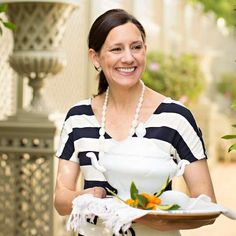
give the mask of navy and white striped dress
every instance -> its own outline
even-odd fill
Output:
[[[151,139],[165,152],[170,154],[177,162],[182,159],[185,159],[191,162],[206,158],[205,149],[201,133],[192,114],[187,108],[178,102],[167,97],[156,109],[154,112],[144,124],[146,131],[144,138]],[[98,140],[100,125],[93,112],[91,105],[91,98],[80,102],[70,109],[65,119],[61,134],[59,146],[56,154],[59,158],[75,162],[79,164],[84,178],[84,189],[98,186],[107,187],[114,191],[115,191],[115,186],[110,186],[103,175],[91,165],[91,159],[85,156],[87,152],[94,152],[98,160],[99,144]],[[107,132],[105,135],[105,145],[110,146],[116,142]]]

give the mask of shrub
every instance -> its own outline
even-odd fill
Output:
[[[236,74],[232,74],[228,73],[221,76],[219,80],[218,80],[216,84],[217,86],[217,90],[223,95],[231,101],[229,102],[236,101]]]
[[[232,139],[235,140],[236,138],[236,134],[228,134],[230,135],[226,135],[222,137],[223,139],[232,140]],[[228,152],[231,152],[232,150],[236,151],[236,143],[234,143],[228,148]],[[232,109],[233,107],[235,110],[236,106],[236,101],[235,99],[232,105]],[[236,128],[236,124],[233,124],[232,127]]]
[[[190,54],[183,54],[179,56],[169,55],[165,55],[161,53],[156,53],[152,52],[147,55],[147,61],[146,70],[143,76],[143,80],[145,84],[154,90],[161,93],[174,99],[181,100],[193,101],[197,99],[204,87],[205,81],[203,74],[200,69],[197,56]]]
[[[7,5],[5,4],[0,4],[0,36],[2,35],[3,29],[2,31],[2,26],[3,26],[9,29],[13,30],[15,29],[15,25],[12,23],[4,20],[1,16],[1,14],[6,12],[7,10]]]

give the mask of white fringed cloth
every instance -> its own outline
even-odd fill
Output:
[[[90,219],[91,223],[93,221],[95,216],[97,216],[102,219],[104,223],[106,228],[108,229],[116,235],[120,235],[119,232],[121,228],[124,233],[128,229],[129,229],[134,219],[144,216],[148,212],[146,211],[129,207],[128,205],[117,199],[113,198],[102,198],[104,199],[94,197],[90,194],[87,194],[76,197],[73,201],[73,206],[72,211],[67,223],[67,230],[80,231],[83,225],[88,224],[87,219]]]
[[[157,212],[155,211],[137,209],[129,206],[116,198],[104,198],[102,199],[94,197],[90,194],[85,194],[77,197],[73,200],[73,204],[72,211],[67,223],[67,231],[72,230],[81,232],[83,227],[88,224],[87,219],[92,220],[97,216],[102,220],[106,228],[116,235],[120,235],[119,232],[121,230],[124,232],[129,229],[131,225],[134,220],[143,216],[151,212]],[[158,210],[164,214],[167,213],[179,213],[183,212],[188,213],[192,211],[201,213],[205,211],[214,212],[220,212],[226,216],[232,219],[236,219],[236,212],[211,202],[209,197],[205,195],[201,195],[197,198],[190,198],[186,195],[185,199],[177,199],[174,203],[181,205],[181,210],[169,211],[169,212]],[[163,198],[161,203],[169,204],[169,200],[173,202],[168,195],[166,203]]]

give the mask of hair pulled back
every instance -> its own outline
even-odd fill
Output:
[[[143,40],[145,43],[146,36],[145,31],[143,27],[139,21],[132,15],[122,9],[113,9],[107,11],[101,15],[96,19],[91,27],[88,37],[88,47],[92,49],[94,49],[95,52],[99,53],[109,33],[112,29],[116,27],[124,24],[130,22],[136,25],[140,32]],[[108,84],[105,76],[102,70],[99,74],[98,95],[101,94],[107,90]]]

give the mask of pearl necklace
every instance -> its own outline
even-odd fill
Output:
[[[99,135],[100,135],[99,139],[100,143],[100,149],[99,156],[102,155],[100,156],[104,155],[105,143],[105,130],[106,116],[108,104],[109,92],[109,87],[108,87],[105,94],[104,105],[103,103],[102,114],[101,127],[99,131]],[[142,89],[141,94],[138,101],[135,112],[134,118],[131,124],[131,128],[130,128],[128,137],[132,137],[135,132],[136,126],[137,128],[140,113],[144,98],[145,85],[144,84],[142,80],[140,80],[140,81],[142,85]]]

